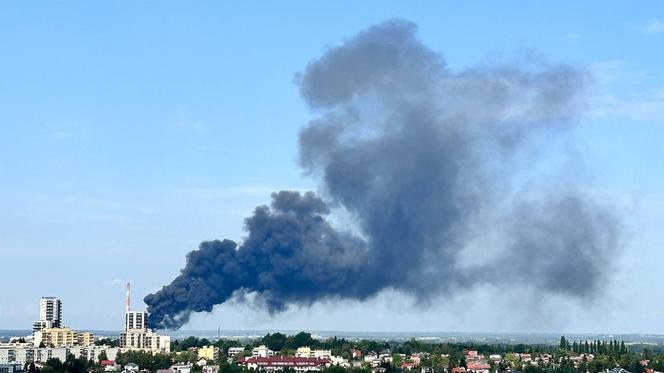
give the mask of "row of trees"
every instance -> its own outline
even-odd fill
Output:
[[[563,336],[561,336],[559,346],[561,350],[571,351],[577,353],[605,354],[615,356],[625,354],[628,352],[626,347],[624,341],[611,340],[610,342],[597,340],[589,342],[587,340],[578,342],[574,340],[572,344]]]
[[[25,365],[24,370],[28,373],[86,373],[91,370],[95,370],[95,367],[99,368],[99,371],[103,371],[100,366],[96,365],[91,361],[89,361],[83,357],[77,358],[70,354],[64,362],[57,358],[50,358],[43,364],[43,368],[39,369],[33,362]]]

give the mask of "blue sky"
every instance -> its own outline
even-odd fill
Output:
[[[211,314],[194,317],[189,329],[259,328],[375,330],[645,332],[664,333],[664,302],[659,271],[664,258],[662,225],[664,221],[664,146],[664,52],[664,5],[660,2],[608,4],[600,1],[540,3],[528,2],[265,2],[24,2],[5,3],[0,11],[0,263],[7,288],[0,300],[0,329],[28,328],[38,315],[38,297],[51,294],[63,298],[65,323],[75,328],[120,329],[123,315],[123,282],[131,280],[135,291],[134,302],[172,280],[184,263],[184,255],[204,239],[243,237],[242,221],[256,205],[269,202],[269,192],[279,189],[315,189],[317,184],[297,167],[297,133],[312,115],[298,95],[293,76],[324,51],[370,25],[396,16],[416,22],[422,42],[442,54],[453,70],[484,62],[537,53],[552,61],[580,65],[593,74],[587,112],[575,130],[575,145],[587,162],[579,181],[586,189],[617,205],[626,223],[625,248],[604,298],[594,305],[569,304],[564,313],[546,312],[535,317],[509,315],[510,305],[524,298],[501,299],[488,287],[458,299],[447,299],[423,311],[397,294],[386,293],[366,304],[326,304],[289,311],[275,319],[242,305],[222,305]],[[498,308],[503,316],[499,321],[486,312]]]

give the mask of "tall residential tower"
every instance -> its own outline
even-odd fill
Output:
[[[40,318],[33,325],[33,331],[40,331],[46,328],[60,328],[62,324],[62,303],[60,299],[53,297],[42,297],[40,301]]]
[[[135,311],[131,310],[131,290],[129,282],[126,289],[125,314],[125,326],[124,330],[120,335],[120,347],[125,349],[146,350],[154,352],[170,352],[170,337],[157,334],[149,329],[147,323],[147,311]]]

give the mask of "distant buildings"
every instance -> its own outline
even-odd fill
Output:
[[[131,350],[144,350],[152,353],[161,352],[170,352],[170,337],[155,333],[147,327],[147,313],[143,311],[132,311],[129,306],[129,284],[127,290],[127,306],[125,314],[125,329],[120,336],[120,347],[100,346],[95,346],[95,336],[90,332],[79,332],[64,326],[62,322],[62,303],[60,299],[53,297],[43,297],[40,301],[40,318],[34,323],[32,340],[28,337],[26,342],[23,338],[5,343],[0,343],[0,373],[8,373],[21,372],[14,369],[15,364],[21,367],[27,363],[42,363],[54,357],[64,362],[70,355],[76,358],[82,357],[98,363],[100,355],[108,357],[114,357],[120,352]],[[115,364],[109,365],[112,360],[107,360],[104,368],[108,370],[118,368]],[[214,348],[210,353],[215,356]]]
[[[296,372],[319,371],[331,365],[330,361],[326,359],[312,358],[308,358],[291,356],[277,355],[278,356],[260,357],[254,356],[242,359],[238,363],[245,366],[249,369],[264,371],[273,371],[282,370],[285,368],[293,368]]]

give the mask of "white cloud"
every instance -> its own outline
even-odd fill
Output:
[[[640,97],[625,98],[610,94],[595,96],[591,99],[591,105],[590,116],[597,118],[617,117],[639,121],[660,121],[664,120],[664,97],[658,97],[655,92],[649,97],[644,96]]]
[[[594,118],[619,118],[639,121],[664,122],[664,80],[647,72],[635,68],[625,61],[606,61],[592,66],[591,70],[595,81],[595,85],[589,101],[589,115]]]
[[[110,279],[112,280],[108,280],[104,281],[104,285],[113,286],[124,286],[127,282],[126,280],[118,279]]]
[[[641,26],[641,31],[646,34],[654,34],[664,32],[664,21],[662,21],[658,19],[653,19],[649,20]]]

